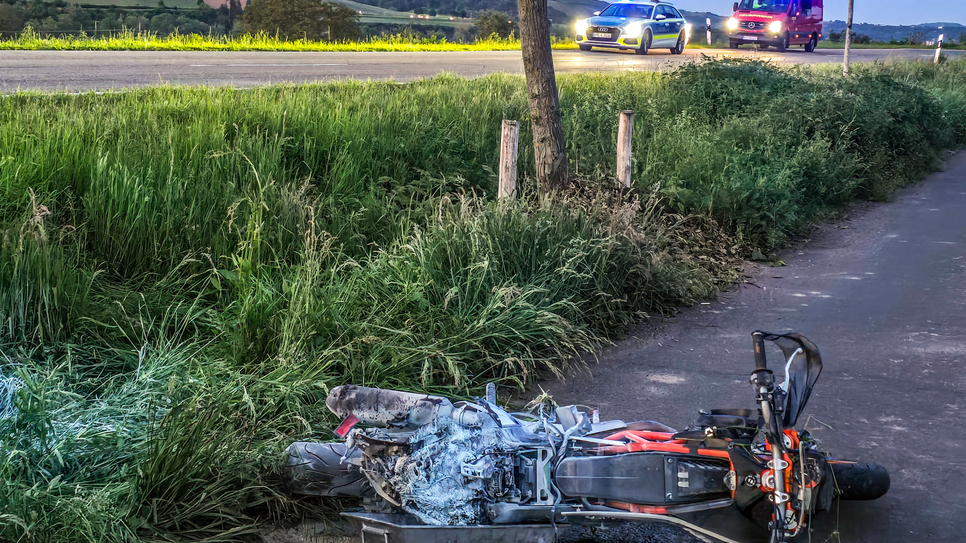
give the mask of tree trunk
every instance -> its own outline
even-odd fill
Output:
[[[849,75],[850,69],[850,54],[852,33],[854,5],[854,0],[849,0],[848,7],[848,12],[846,28],[843,64],[843,72],[845,76]]]
[[[552,56],[547,0],[518,0],[521,43],[531,116],[537,181],[542,192],[551,192],[564,187],[568,183],[566,148],[561,120]]]

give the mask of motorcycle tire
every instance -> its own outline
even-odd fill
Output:
[[[840,460],[828,460],[837,489],[837,497],[842,500],[856,501],[863,500],[874,500],[886,494],[890,487],[890,477],[886,469],[875,463],[862,463]],[[742,511],[745,517],[763,528],[767,527],[772,518],[773,506],[767,499],[761,499],[748,508]]]
[[[829,461],[838,492],[838,497],[843,500],[856,501],[873,500],[879,498],[887,493],[891,484],[891,480],[887,470],[878,464],[870,463],[861,463],[836,460]]]
[[[297,442],[288,447],[286,461],[283,468],[289,491],[295,494],[317,496],[356,498],[365,497],[368,493],[367,479],[355,465],[342,462],[342,458],[346,452],[346,443],[329,443]]]

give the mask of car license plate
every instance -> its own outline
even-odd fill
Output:
[[[596,38],[611,38],[611,33],[594,32],[592,36]]]
[[[745,35],[747,36],[743,36],[743,40],[753,41],[757,41],[758,40],[758,36],[749,36]]]

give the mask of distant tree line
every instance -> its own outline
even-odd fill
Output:
[[[499,12],[507,14],[514,18],[518,15],[517,0],[486,0],[482,2],[475,0],[359,0],[361,3],[402,12],[411,12],[415,14],[428,14],[432,16],[438,15],[460,17],[477,17],[479,13]],[[567,14],[548,6],[549,17],[556,23],[569,23],[571,19]]]
[[[358,12],[339,3],[314,0],[250,0],[243,12],[240,0],[230,0],[231,4],[214,9],[199,0],[197,9],[182,9],[164,6],[162,0],[153,8],[120,7],[90,8],[60,1],[50,2],[39,0],[0,0],[0,39],[13,37],[27,26],[46,34],[93,34],[96,29],[98,35],[125,30],[151,32],[163,36],[177,32],[184,34],[223,35],[264,32],[285,39],[331,40],[338,41],[391,35],[415,41],[436,41],[443,40],[468,43],[495,35],[501,38],[520,37],[514,11],[485,10],[472,13],[473,25],[460,27],[375,23],[360,25]],[[552,32],[559,39],[572,38],[572,29],[566,16],[559,13],[559,20],[566,24],[554,24]],[[461,7],[453,16],[465,17],[469,14]],[[432,15],[437,10],[417,8]]]
[[[852,31],[852,37],[851,42],[854,44],[869,44],[873,42],[872,38],[870,36],[863,34],[858,34]],[[846,35],[846,29],[841,31],[830,31],[828,34],[828,39],[832,42],[844,42]]]
[[[891,40],[887,43],[894,45],[920,45],[925,44],[929,41],[937,39],[936,36],[929,37],[923,32],[915,32],[901,40]],[[951,35],[946,35],[944,39],[945,43],[945,46],[959,46],[966,45],[966,32],[962,32],[955,38]]]
[[[226,35],[247,32],[264,32],[287,39],[334,40],[349,40],[359,38],[358,13],[342,4],[315,0],[251,0],[244,12],[240,0],[229,0],[219,8],[211,8],[202,0],[197,0],[197,9],[182,9],[164,6],[164,0],[159,0],[156,7],[148,8],[110,6],[102,8],[83,7],[60,0],[49,2],[41,0],[0,0],[0,37],[12,37],[28,26],[43,34],[103,34],[125,30],[150,32],[165,36],[177,32],[181,34]]]
[[[488,10],[475,15],[474,26],[478,38],[487,38],[493,35],[503,38],[508,38],[511,34],[519,36],[518,24],[512,20],[510,14],[493,10]]]
[[[112,6],[101,8],[82,7],[59,0],[54,2],[46,2],[42,0],[0,0],[0,32],[7,36],[21,31],[27,26],[44,33],[93,33],[95,29],[100,33],[108,33],[126,29],[136,31],[140,30],[154,32],[160,35],[168,35],[176,31],[185,34],[214,34],[219,35],[231,33],[237,16],[241,15],[242,8],[239,0],[229,0],[230,4],[214,9],[199,0],[197,9],[186,10],[166,7],[161,0],[156,7],[150,9]]]
[[[459,16],[465,16],[481,9],[479,1],[463,0],[363,0],[362,3],[403,12],[424,13],[434,10],[440,15]],[[486,10],[500,11],[515,15],[517,11],[517,0],[486,0]]]
[[[342,4],[335,2],[321,2],[317,0],[250,0],[242,18],[243,26],[242,30],[249,33],[263,32],[291,40],[297,39],[342,41],[359,39],[360,35],[358,12]]]
[[[917,31],[912,33],[901,39],[891,39],[887,42],[884,41],[876,42],[869,36],[865,34],[852,33],[852,44],[858,44],[887,43],[891,45],[921,45],[927,43],[927,41],[937,39],[934,37],[929,37],[925,32]],[[946,45],[951,46],[961,46],[966,44],[966,32],[961,32],[955,40],[951,35],[946,36]],[[844,41],[846,33],[846,29],[841,31],[830,31],[828,34],[829,41],[839,43]]]

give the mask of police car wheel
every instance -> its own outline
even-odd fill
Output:
[[[588,45],[581,44],[580,43],[579,48],[581,51],[590,51],[592,50],[592,46]]]
[[[642,42],[640,47],[635,50],[635,53],[641,55],[645,55],[647,54],[651,44],[652,38],[649,30],[647,30],[642,38]]]
[[[677,43],[675,47],[670,49],[672,54],[682,54],[685,48],[685,40],[683,35],[678,37],[679,38]]]

